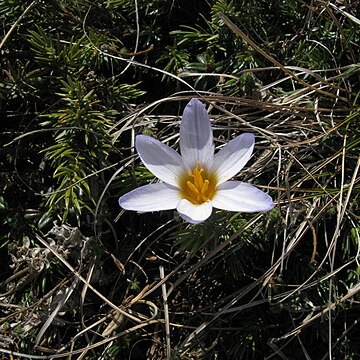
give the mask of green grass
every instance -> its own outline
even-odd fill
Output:
[[[206,2],[146,1],[109,1],[94,5],[82,0],[24,4],[17,0],[0,1],[2,36],[0,43],[0,115],[1,119],[0,188],[0,351],[6,359],[12,351],[14,358],[143,359],[356,359],[360,353],[357,330],[360,267],[359,186],[359,18],[355,3],[311,3],[293,0],[279,2],[214,0]],[[123,211],[118,205],[119,196],[139,186],[156,180],[140,161],[133,147],[135,134],[149,134],[178,150],[180,116],[190,97],[198,97],[207,105],[217,148],[244,131],[256,134],[255,154],[236,179],[249,182],[270,193],[277,206],[267,214],[246,214],[215,211],[210,219],[196,226],[184,223],[175,211],[141,214]]]

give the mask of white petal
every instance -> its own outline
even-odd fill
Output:
[[[239,172],[243,168],[250,158],[253,151],[255,139],[253,133],[244,133],[228,142],[214,157],[213,170],[217,173],[218,184],[220,184],[231,178]]]
[[[164,182],[174,186],[178,186],[178,179],[184,173],[183,163],[180,155],[173,149],[159,141],[151,137],[144,135],[138,135],[136,138],[136,149],[143,163],[154,175]]]
[[[179,190],[173,187],[163,183],[159,183],[157,184],[152,184],[143,186],[133,190],[127,193],[119,198],[119,204],[123,209],[135,211],[144,212],[166,210],[175,209],[178,203],[181,199]]]
[[[237,181],[227,181],[219,186],[217,191],[212,201],[212,205],[216,208],[230,211],[251,213],[254,212],[263,212],[271,210],[274,206],[272,199],[269,195],[250,184]]]
[[[198,162],[204,167],[208,169],[212,166],[214,151],[213,136],[210,121],[206,110],[203,104],[198,100],[194,98],[187,105],[184,110],[180,128],[180,148],[182,157],[187,171],[191,171]]]
[[[186,199],[182,199],[177,206],[177,210],[183,219],[188,222],[193,224],[197,224],[202,222],[207,219],[211,215],[212,211],[212,206],[210,200],[204,203],[199,205],[195,205]]]

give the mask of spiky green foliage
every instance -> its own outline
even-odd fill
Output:
[[[360,351],[358,342],[359,246],[359,142],[359,15],[356,1],[341,2],[267,1],[263,0],[237,1],[110,0],[94,4],[84,1],[21,2],[17,0],[0,1],[2,31],[0,64],[1,150],[0,207],[0,311],[1,353],[21,357],[58,355],[88,359],[148,358],[201,359],[327,358],[356,359]],[[238,178],[268,190],[277,206],[268,214],[238,214],[216,211],[207,222],[194,226],[184,223],[174,211],[144,214],[121,211],[116,202],[119,196],[137,187],[157,180],[141,163],[133,147],[135,134],[149,134],[178,149],[179,114],[191,96],[199,96],[208,107],[218,148],[241,132],[250,131],[257,135],[254,156]],[[166,331],[166,303],[169,311],[169,335]]]
[[[97,169],[107,166],[106,159],[111,148],[109,136],[107,132],[110,126],[110,121],[106,116],[106,112],[98,105],[92,90],[86,93],[81,83],[68,77],[66,81],[62,81],[63,87],[58,95],[63,98],[65,105],[59,111],[46,115],[50,119],[42,126],[48,126],[59,129],[54,138],[55,144],[50,146],[43,150],[46,159],[50,161],[51,166],[55,169],[53,176],[58,181],[59,185],[49,197],[47,205],[52,211],[63,209],[62,221],[66,219],[69,211],[74,210],[80,223],[80,214],[84,208],[91,212],[91,202],[94,206],[94,194],[99,192],[97,186],[93,183],[96,188],[91,190],[87,179],[97,173]]]

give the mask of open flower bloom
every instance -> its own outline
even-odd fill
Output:
[[[199,223],[210,217],[213,208],[239,212],[259,212],[268,211],[273,208],[273,202],[270,196],[250,184],[238,181],[228,181],[242,169],[251,157],[254,145],[254,135],[250,133],[245,133],[228,142],[220,151],[214,154],[214,146],[212,130],[208,115],[204,106],[200,101],[194,98],[185,106],[180,128],[180,149],[181,155],[173,149],[153,138],[145,135],[137,135],[136,140],[136,149],[144,165],[157,177],[163,182],[140,187],[120,197],[119,204],[123,209],[144,212],[176,209],[184,220],[194,224]]]

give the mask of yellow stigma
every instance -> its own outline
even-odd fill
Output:
[[[208,174],[205,169],[200,166],[198,163],[192,170],[192,171],[184,175],[180,181],[180,186],[182,197],[185,198],[194,204],[201,204],[207,201],[212,199],[216,191],[216,185],[217,183],[216,176],[212,174]]]

